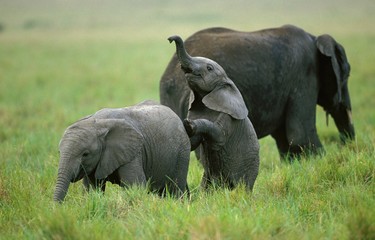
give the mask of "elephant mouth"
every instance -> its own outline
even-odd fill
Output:
[[[192,68],[184,66],[181,66],[181,68],[185,74],[186,77],[200,77],[202,76],[198,73],[194,72]]]
[[[194,71],[190,68],[185,66],[181,66],[181,68],[185,74],[190,73],[192,73]]]
[[[197,81],[195,80],[200,79],[202,78],[201,75],[199,75],[192,73],[185,73],[185,78],[189,81]]]
[[[191,72],[189,73],[185,73],[185,77],[189,85],[192,84],[197,85],[195,84],[199,84],[199,82],[203,79],[201,75],[199,74],[193,73],[195,72]]]
[[[191,73],[185,73],[185,78],[188,85],[190,89],[194,90],[195,91],[199,91],[201,90],[200,87],[202,79],[203,78],[199,75],[198,75]]]
[[[72,183],[76,182],[80,180],[84,177],[86,173],[85,169],[81,166],[79,170],[77,175],[71,180]]]

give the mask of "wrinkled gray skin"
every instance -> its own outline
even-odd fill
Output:
[[[222,28],[213,28],[200,31],[194,34],[185,41],[186,49],[191,55],[206,57],[213,60],[223,67],[240,91],[249,110],[249,117],[255,128],[258,138],[262,138],[270,134],[276,141],[278,149],[282,157],[288,156],[293,157],[306,152],[316,153],[323,149],[316,130],[316,104],[322,106],[326,112],[332,116],[339,131],[342,141],[355,138],[355,134],[351,116],[351,106],[347,82],[349,77],[350,67],[343,47],[327,34],[316,37],[296,27],[288,25],[280,28],[270,29],[254,32],[240,32]],[[177,56],[174,55],[163,75],[160,82],[160,100],[162,104],[168,106],[183,119],[187,116],[190,90],[180,66]]]
[[[104,192],[106,181],[125,187],[134,184],[146,185],[149,180],[150,190],[161,195],[165,194],[166,186],[170,193],[179,197],[187,188],[186,182],[190,152],[190,145],[189,138],[181,121],[175,113],[167,107],[148,101],[131,107],[112,109],[103,109],[90,116],[82,119],[68,127],[63,136],[59,145],[60,153],[60,158],[57,181],[54,196],[55,201],[62,202],[66,195],[70,182],[75,182],[83,178],[83,183],[87,190],[91,187],[95,189],[99,188]]]
[[[259,164],[259,146],[257,137],[254,129],[248,117],[248,111],[241,95],[239,91],[232,81],[228,78],[223,68],[215,62],[207,58],[197,57],[191,57],[185,50],[182,39],[178,36],[173,36],[169,38],[170,42],[175,41],[177,53],[179,59],[188,85],[190,89],[189,108],[187,119],[184,120],[184,125],[190,138],[192,149],[193,151],[201,144],[199,156],[204,168],[204,174],[202,182],[202,187],[207,188],[214,183],[219,186],[227,187],[231,189],[235,187],[238,183],[243,182],[248,190],[252,190],[255,181],[258,174]]]

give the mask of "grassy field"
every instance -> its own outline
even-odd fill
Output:
[[[349,1],[284,1],[268,0],[256,2],[246,1],[170,1],[58,1],[39,0],[35,1],[9,0],[0,2],[0,239],[271,239],[375,239],[375,82],[375,2],[371,0]],[[327,153],[323,156],[306,158],[290,164],[280,162],[274,141],[268,137],[261,140],[261,160],[260,171],[253,193],[247,193],[242,186],[232,191],[220,189],[207,193],[198,188],[203,169],[192,155],[188,180],[192,194],[190,201],[179,201],[169,198],[163,199],[136,187],[126,190],[110,184],[105,195],[94,192],[84,194],[80,183],[72,184],[63,205],[55,204],[52,200],[58,165],[58,144],[64,130],[74,121],[103,107],[120,107],[134,104],[145,99],[158,100],[159,79],[175,49],[166,40],[171,34],[178,34],[185,38],[197,30],[212,26],[224,26],[248,31],[283,25],[287,23],[298,25],[316,35],[329,33],[345,47],[352,69],[349,85],[353,108],[353,116],[357,136],[356,141],[344,146],[340,144],[337,131],[332,121],[326,126],[324,113],[319,107],[317,121],[318,131]]]

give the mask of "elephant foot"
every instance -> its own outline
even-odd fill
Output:
[[[195,135],[197,129],[197,125],[195,124],[193,120],[187,119],[186,118],[183,122],[183,124],[187,133],[189,137],[193,137],[191,136]]]

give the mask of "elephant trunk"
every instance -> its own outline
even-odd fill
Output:
[[[176,45],[176,51],[181,67],[184,71],[185,73],[190,72],[192,72],[193,68],[193,59],[186,51],[183,41],[180,36],[175,35],[168,38],[169,42],[171,43],[174,41]]]
[[[70,163],[70,155],[68,154],[64,154],[64,150],[61,154],[59,164],[58,173],[55,190],[54,195],[54,201],[61,203],[64,199],[66,195],[71,181],[73,180],[74,176],[74,170],[73,172],[74,167]]]
[[[338,129],[340,134],[340,138],[343,143],[346,143],[347,140],[354,140],[355,138],[355,133],[354,126],[352,120],[352,115],[351,110],[345,107],[346,106],[341,106],[340,105],[339,110],[333,111],[329,114],[331,114]]]
[[[60,168],[59,171],[56,184],[54,195],[54,201],[61,203],[64,199],[67,193],[70,183],[70,179],[69,179],[67,171],[62,171]]]

